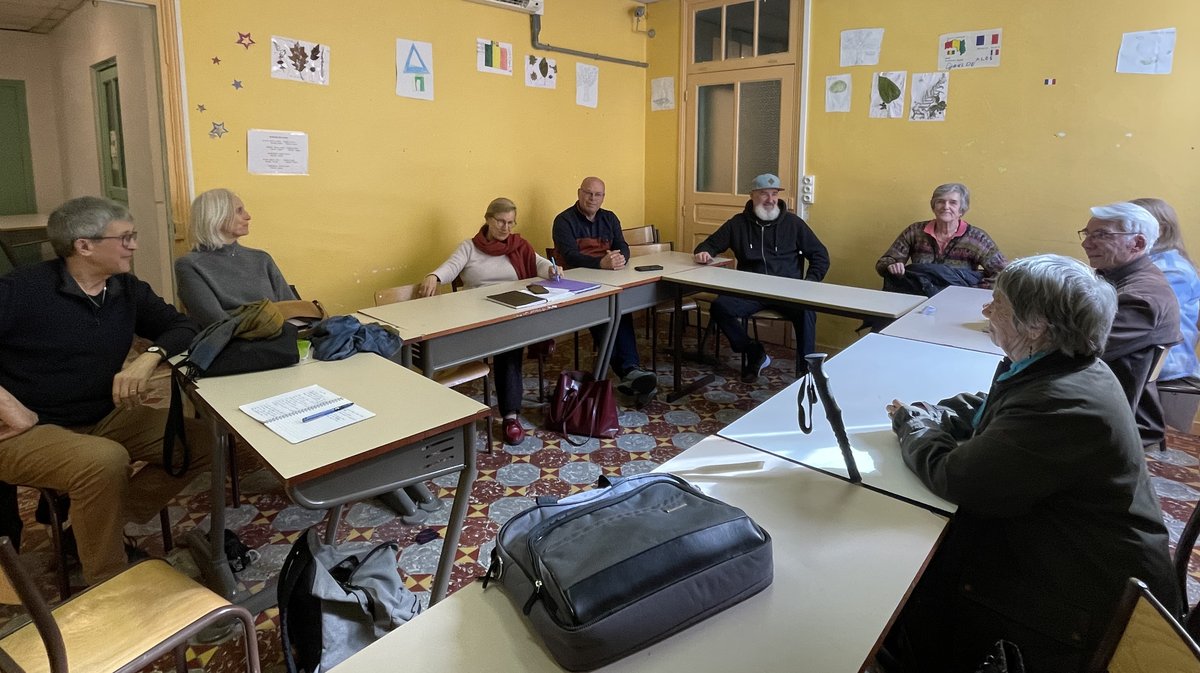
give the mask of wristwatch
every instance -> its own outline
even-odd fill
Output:
[[[167,360],[169,357],[168,353],[161,347],[156,345],[152,345],[146,349],[146,353],[153,353],[160,356],[163,361]]]

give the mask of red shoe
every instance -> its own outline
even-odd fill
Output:
[[[503,432],[504,442],[508,445],[518,445],[525,439],[525,432],[520,422],[517,418],[505,418],[503,421]]]

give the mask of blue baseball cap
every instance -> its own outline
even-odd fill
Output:
[[[766,189],[784,190],[780,180],[775,174],[766,173],[758,176],[753,180],[751,187],[751,191]]]

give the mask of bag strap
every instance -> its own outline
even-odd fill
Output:
[[[171,397],[162,444],[163,450],[163,467],[169,476],[178,477],[186,473],[190,467],[191,453],[186,434],[183,415],[182,393],[174,371],[171,372]],[[183,457],[181,465],[177,471],[174,466],[174,449],[177,437],[182,448]]]

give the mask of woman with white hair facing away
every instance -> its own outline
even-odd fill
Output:
[[[1200,393],[1200,364],[1196,354],[1197,343],[1200,338],[1200,275],[1188,254],[1182,237],[1177,213],[1170,204],[1158,198],[1138,198],[1130,202],[1147,209],[1159,222],[1159,235],[1149,252],[1150,260],[1163,272],[1179,303],[1182,341],[1171,348],[1166,354],[1159,377],[1160,398],[1166,422],[1179,430],[1189,433],[1200,402],[1199,393],[1172,394],[1165,391],[1174,387],[1190,388]]]
[[[962,394],[935,404],[894,401],[887,406],[905,463],[932,492],[959,505],[944,540],[889,637],[888,651],[910,672],[970,671],[999,638],[1018,644],[1031,671],[1078,672],[1102,636],[1128,578],[1142,578],[1167,608],[1178,615],[1182,602],[1168,555],[1168,536],[1149,476],[1133,415],[1116,377],[1100,358],[1116,308],[1116,291],[1082,262],[1058,255],[1041,255],[1013,261],[996,278],[993,301],[985,307],[993,340],[1005,353],[988,393]]]
[[[241,199],[228,189],[219,188],[203,192],[192,203],[189,237],[194,249],[176,260],[175,269],[179,292],[188,314],[203,327],[227,317],[229,312],[245,304],[266,299],[272,301],[285,301],[298,299],[271,256],[265,251],[244,247],[237,240],[248,234],[251,218]]]

